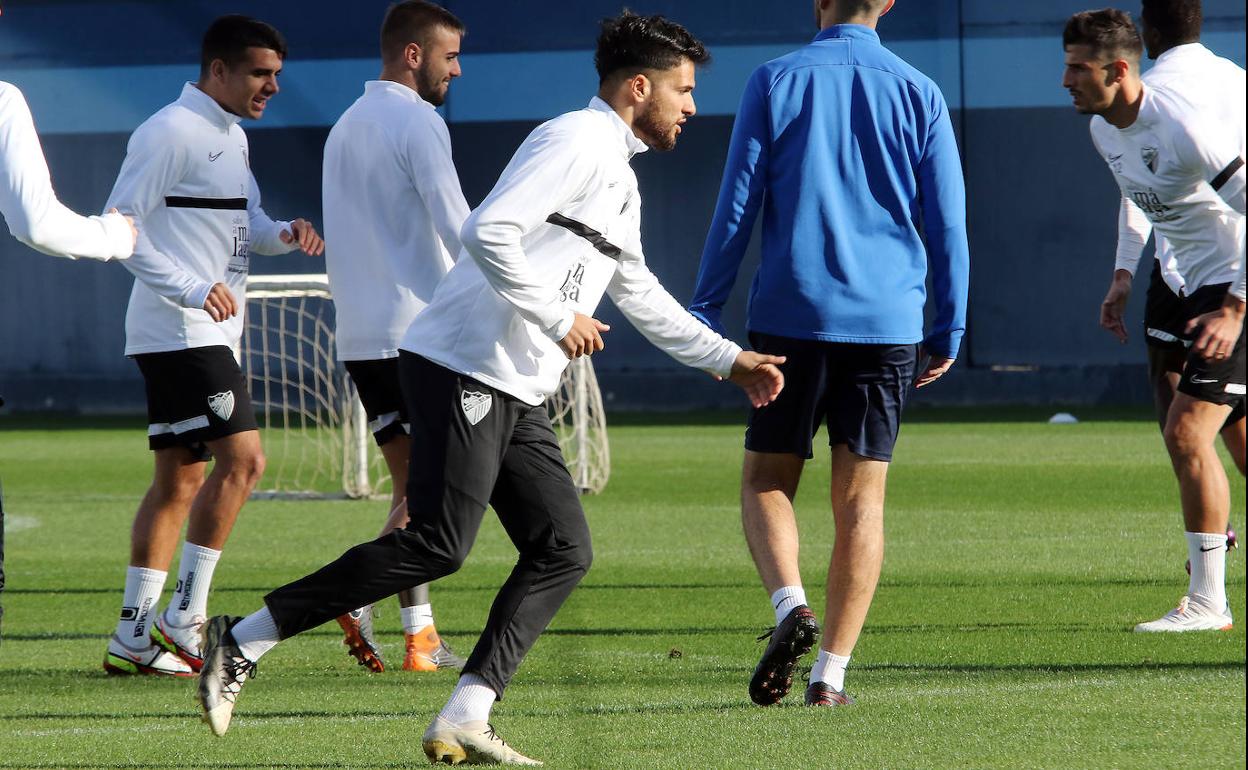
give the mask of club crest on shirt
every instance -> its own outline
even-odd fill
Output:
[[[1122,173],[1122,153],[1117,154],[1109,154],[1107,157],[1107,161],[1115,173]]]
[[[1158,154],[1158,148],[1145,146],[1141,150],[1141,157],[1143,162],[1150,172],[1156,173]]]
[[[233,412],[235,404],[235,397],[232,391],[226,391],[208,397],[208,404],[213,413],[221,419],[225,421],[229,420]]]
[[[464,390],[461,395],[461,406],[470,424],[475,425],[481,421],[490,411],[492,404],[492,398],[490,394],[480,392]]]

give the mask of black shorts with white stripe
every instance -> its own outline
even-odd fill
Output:
[[[150,449],[156,450],[179,446],[186,446],[199,461],[212,457],[206,442],[258,428],[244,377],[231,349],[226,346],[210,346],[132,356],[144,377],[148,409]]]
[[[1192,348],[1188,353],[1178,391],[1203,401],[1231,406],[1235,413],[1243,414],[1240,408],[1244,401],[1246,388],[1245,367],[1245,334],[1241,332],[1230,354],[1220,359],[1206,359]],[[1229,283],[1201,287],[1183,300],[1186,317],[1192,319],[1220,308],[1230,287]]]
[[[1145,340],[1148,345],[1159,348],[1178,350],[1186,349],[1190,342],[1186,340],[1184,328],[1187,320],[1181,299],[1165,282],[1162,277],[1159,262],[1153,258],[1153,265],[1147,290],[1144,316]]]
[[[368,426],[378,446],[383,446],[399,435],[408,435],[410,431],[409,419],[400,384],[398,358],[344,361],[344,365],[354,384],[368,419]]]

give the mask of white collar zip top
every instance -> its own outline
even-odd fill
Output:
[[[134,218],[140,234],[133,256],[123,264],[136,276],[126,315],[126,356],[217,345],[236,346],[243,330],[246,280],[251,252],[280,255],[296,248],[279,240],[290,223],[271,220],[261,207],[260,192],[250,171],[247,140],[236,115],[230,113],[189,82],[178,100],[158,111],[131,134],[126,156],[107,204]],[[235,317],[216,324],[202,307],[214,283],[223,283],[239,302],[240,310]]]
[[[555,390],[568,360],[556,342],[568,334],[575,312],[591,316],[605,292],[645,338],[682,363],[726,377],[741,348],[698,322],[666,291],[646,265],[641,246],[640,201],[636,177],[628,161],[646,147],[607,103],[595,97],[586,108],[560,116],[536,128],[518,149],[488,197],[469,215],[461,233],[464,253],[439,286],[430,305],[412,322],[401,347],[536,406]]]
[[[1173,268],[1181,277],[1183,290],[1189,294],[1204,286],[1232,282],[1231,292],[1242,299],[1244,294],[1245,198],[1244,73],[1239,69],[1237,97],[1220,92],[1212,85],[1184,78],[1181,89],[1174,83],[1164,86],[1145,84],[1138,116],[1130,126],[1119,130],[1098,115],[1091,120],[1090,128],[1094,144],[1110,168],[1124,196],[1150,219],[1154,232],[1162,236],[1173,253]]]
[[[1168,89],[1178,91],[1212,89],[1218,99],[1228,103],[1242,127],[1244,120],[1245,71],[1230,60],[1218,56],[1198,42],[1176,46],[1162,53],[1142,78],[1146,87]],[[1130,198],[1123,196],[1121,203],[1119,221],[1119,236],[1115,267],[1135,274],[1142,251],[1154,227],[1148,217]],[[1155,256],[1160,265],[1164,281],[1176,295],[1185,292],[1184,281],[1169,243],[1161,233],[1156,233]]]
[[[329,134],[325,148],[322,185],[327,270],[335,305],[337,357],[342,360],[373,360],[396,357],[401,339],[414,318],[431,300],[436,287],[460,253],[459,231],[469,211],[452,160],[449,132],[441,116],[411,88],[391,81],[368,81],[362,96],[342,115]]]

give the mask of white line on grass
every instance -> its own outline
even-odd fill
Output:
[[[4,518],[4,525],[6,533],[12,534],[13,533],[38,527],[41,523],[37,517],[31,516],[16,516],[6,515]]]

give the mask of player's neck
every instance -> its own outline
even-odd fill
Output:
[[[1105,120],[1120,130],[1128,128],[1137,120],[1142,102],[1143,92],[1142,82],[1137,79],[1124,81],[1116,99],[1102,115]]]
[[[379,76],[379,80],[394,82],[407,87],[418,93],[415,72],[409,68],[405,67],[393,67],[383,66],[382,70]]]

